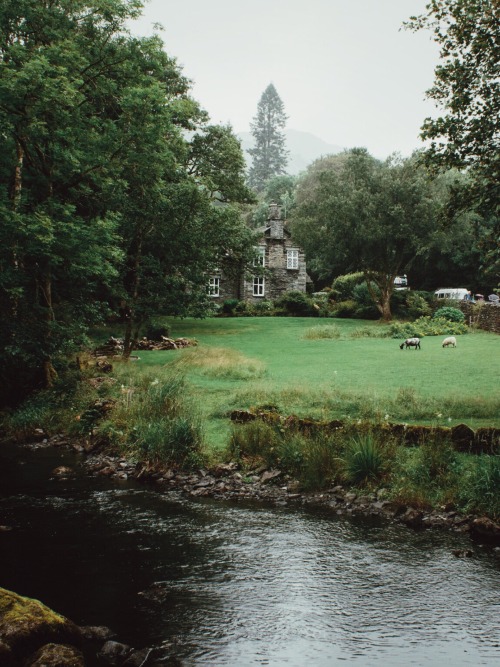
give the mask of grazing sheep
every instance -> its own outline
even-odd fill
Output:
[[[420,344],[420,339],[416,337],[412,337],[414,338],[409,338],[404,341],[400,346],[400,349],[406,348],[407,349],[411,347],[415,348],[416,349],[421,349]]]
[[[445,347],[453,346],[451,347],[456,347],[457,345],[456,338],[453,336],[451,336],[444,339],[442,345],[443,349]]]

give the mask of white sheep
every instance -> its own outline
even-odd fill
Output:
[[[451,336],[444,339],[442,344],[442,348],[451,346],[456,348],[457,344],[456,339],[454,336]]]

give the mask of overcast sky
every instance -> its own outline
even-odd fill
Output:
[[[437,113],[433,103],[425,99],[425,91],[432,86],[434,69],[438,61],[438,49],[428,33],[415,33],[400,29],[403,21],[424,11],[427,0],[239,0],[150,0],[146,5],[143,18],[132,26],[133,34],[151,35],[155,21],[165,27],[161,34],[167,53],[176,58],[186,76],[193,81],[192,94],[209,113],[213,122],[231,124],[235,132],[248,132],[260,98],[268,83],[273,83],[284,104],[288,118],[287,127],[311,133],[330,143],[347,148],[363,146],[376,157],[383,158],[396,151],[406,156],[422,145],[418,137],[423,118]]]

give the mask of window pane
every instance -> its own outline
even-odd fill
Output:
[[[220,277],[216,276],[214,276],[209,279],[208,290],[208,292],[209,296],[213,296],[216,297],[220,295]]]
[[[253,296],[264,296],[264,278],[260,277],[254,277],[253,280]]]
[[[298,267],[298,250],[288,250],[287,253],[287,269],[297,269]]]

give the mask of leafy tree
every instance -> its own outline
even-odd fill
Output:
[[[413,262],[425,254],[432,240],[437,209],[426,171],[412,160],[393,158],[385,163],[379,162],[362,149],[354,149],[333,160],[327,160],[323,172],[316,163],[304,179],[306,187],[303,192],[300,181],[297,192],[297,207],[293,220],[292,232],[297,241],[304,247],[308,260],[320,277],[362,270],[370,294],[384,321],[391,319],[390,300],[394,287],[394,278],[401,273],[408,272]]]
[[[285,174],[288,158],[288,151],[286,150],[284,130],[287,118],[284,109],[284,105],[272,82],[263,93],[258,104],[257,113],[251,124],[251,131],[255,141],[255,147],[247,151],[252,156],[252,164],[249,171],[249,183],[256,191],[262,191],[267,181],[273,177]]]
[[[482,241],[482,261],[485,277],[496,281],[500,280],[500,115],[500,88],[498,84],[498,64],[500,60],[500,5],[497,0],[433,0],[426,5],[426,14],[411,18],[405,26],[415,31],[424,29],[432,31],[434,40],[440,45],[440,64],[436,67],[434,85],[426,94],[446,112],[441,117],[425,119],[422,129],[422,137],[432,142],[425,154],[427,163],[442,168],[468,169],[471,179],[454,193],[449,205],[451,213],[470,209],[482,215],[490,233]]]
[[[127,321],[128,354],[139,326],[168,301],[171,309],[184,313],[194,304],[202,305],[207,271],[226,256],[235,262],[244,261],[252,244],[234,203],[253,198],[244,181],[244,162],[239,145],[229,128],[210,126],[206,114],[189,95],[189,83],[174,60],[167,55],[158,37],[135,39],[126,32],[126,21],[138,15],[143,3],[133,0],[6,0],[0,4],[0,193],[0,339],[6,362],[0,371],[4,386],[13,386],[24,372],[25,388],[39,381],[49,386],[55,378],[55,359],[81,343],[87,326],[101,314],[111,297],[120,301],[130,315]]]

